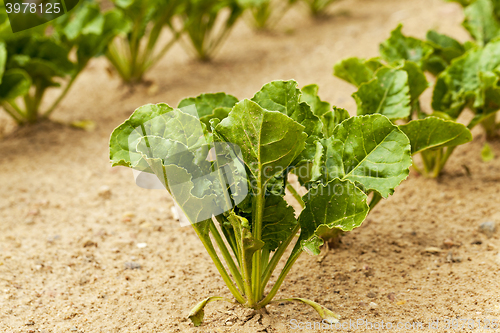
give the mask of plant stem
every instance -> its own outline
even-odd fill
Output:
[[[257,304],[257,309],[264,307],[270,302],[271,302],[274,297],[279,290],[280,287],[293,265],[300,256],[303,251],[299,243],[297,242],[292,252],[278,278],[268,295],[262,300]]]
[[[369,204],[370,211],[381,201],[382,197],[378,192],[373,192],[373,195],[371,200]]]
[[[235,235],[237,243],[239,248],[240,256],[241,267],[243,280],[244,293],[247,298],[247,303],[246,303],[249,307],[253,307],[255,304],[254,295],[252,291],[252,279],[251,277],[252,263],[248,261],[245,251],[243,247],[243,241],[241,238],[241,227],[240,222],[237,216],[231,211],[227,217],[232,225],[235,231]]]
[[[211,221],[210,226],[210,230],[227,264],[231,273],[233,276],[239,289],[242,291],[244,290],[242,277],[239,271],[234,262],[234,261],[225,244],[213,221]]]
[[[286,184],[286,189],[290,190],[289,191],[301,206],[303,209],[305,206],[305,204],[297,190],[289,183]]]
[[[212,243],[209,237],[205,237],[196,226],[192,224],[193,228],[209,254],[222,277],[224,281],[233,295],[239,303],[244,304],[246,302],[244,298],[240,293],[229,276],[217,255]],[[206,221],[198,223],[208,223]]]
[[[480,123],[484,130],[485,130],[487,139],[490,140],[494,138],[497,134],[496,116],[496,112],[495,112],[486,117]]]
[[[437,151],[435,160],[434,165],[434,167],[433,178],[437,178],[439,176],[441,169],[441,160],[442,156],[443,148],[442,148]]]
[[[419,168],[415,162],[416,161],[413,161],[412,166],[415,170],[418,173],[422,175],[424,175],[424,174],[420,168]]]
[[[268,282],[272,274],[284,253],[294,238],[297,233],[300,229],[300,225],[298,222],[286,240],[280,244],[278,248],[275,252],[269,263],[267,265],[263,273],[262,277],[262,281],[261,294],[262,294],[264,289]]]
[[[261,175],[260,174],[257,180],[257,193],[253,202],[252,213],[252,228],[253,237],[255,242],[259,242],[261,240],[262,232],[262,225],[263,213],[265,202],[265,189],[262,183]],[[261,286],[261,250],[257,250],[254,254],[252,262],[252,275],[253,279],[252,284],[252,289],[254,293],[254,296],[258,296],[258,294],[261,289],[260,284]]]
[[[2,102],[1,105],[4,109],[6,113],[10,115],[15,121],[18,125],[21,125],[23,122],[21,118],[20,119],[18,115],[16,115],[16,111],[15,108],[14,108],[6,102]],[[11,110],[10,108],[12,107],[13,109]]]
[[[46,112],[42,114],[42,117],[47,118],[49,117],[51,113],[55,110],[58,105],[66,95],[69,91],[78,76],[81,72],[82,71],[78,71],[70,80],[63,91],[60,95]]]

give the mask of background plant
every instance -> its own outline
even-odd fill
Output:
[[[138,82],[142,80],[145,73],[163,57],[179,38],[182,28],[175,28],[173,19],[183,11],[184,0],[114,0],[115,8],[110,12],[121,18],[121,23],[125,29],[123,29],[123,33],[115,39],[107,51],[106,56],[120,76],[126,82]],[[169,41],[160,45],[161,37],[165,30],[169,31],[171,35]]]
[[[323,242],[321,236],[333,230],[349,231],[361,225],[369,210],[368,193],[376,193],[386,198],[408,175],[411,162],[409,141],[405,134],[385,116],[379,114],[352,117],[344,110],[330,107],[316,97],[314,86],[308,86],[306,95],[298,89],[296,81],[275,81],[265,85],[251,100],[239,100],[223,93],[202,95],[181,101],[177,110],[165,104],[143,106],[113,132],[110,141],[110,158],[114,166],[121,165],[152,173],[160,179],[187,216],[236,301],[249,308],[261,309],[271,302],[298,301],[313,306],[323,318],[331,322],[338,320],[338,316],[316,303],[302,298],[274,299],[287,274],[304,250],[317,255]],[[296,220],[293,208],[284,199],[289,172],[295,172],[309,192],[300,199],[305,207]],[[196,326],[201,324],[206,303],[225,298],[214,296],[203,300],[188,315]],[[292,251],[271,289],[265,290],[280,260],[291,245]],[[215,250],[213,242],[217,245],[227,266],[227,271]],[[211,149],[215,149],[215,158],[206,159]],[[248,188],[248,195],[244,196],[244,188]]]
[[[452,114],[450,109],[444,109],[436,108],[438,97],[443,91],[440,81],[444,74],[454,68],[456,62],[465,51],[465,47],[456,41],[433,31],[428,32],[428,42],[402,35],[401,24],[391,33],[391,37],[380,45],[380,57],[366,60],[357,58],[345,59],[334,66],[334,75],[355,85],[358,89],[353,95],[356,101],[358,115],[380,113],[395,121],[399,120],[405,122],[400,127],[409,138],[412,146],[412,154],[420,154],[422,162],[421,168],[414,163],[414,168],[421,174],[431,177],[438,177],[456,146],[463,144],[472,140],[471,132],[463,125],[455,121],[459,114]],[[419,97],[430,86],[424,74],[425,69],[440,76],[434,90],[433,105],[435,112],[428,114],[422,111]]]
[[[112,13],[101,14],[98,5],[94,3],[86,2],[80,6],[74,13],[63,16],[51,23],[12,35],[5,11],[0,14],[1,25],[0,32],[0,73],[1,77],[0,92],[0,102],[4,110],[19,124],[33,123],[49,117],[69,91],[76,79],[92,58],[103,54],[109,42],[120,29],[120,18]],[[55,100],[48,102],[50,106],[42,110],[45,95],[48,89],[60,89],[60,94]],[[69,55],[73,53],[77,54],[75,58]]]
[[[255,28],[258,30],[268,30],[274,28],[284,16],[297,2],[297,0],[246,0],[249,7],[246,19],[250,26]]]
[[[339,1],[340,0],[303,0],[303,1],[307,6],[311,14],[315,17],[319,17],[323,15],[325,15],[326,9],[332,4]]]

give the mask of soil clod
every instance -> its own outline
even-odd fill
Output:
[[[479,230],[489,238],[491,238],[496,231],[497,227],[496,228],[496,223],[493,221],[488,221],[483,223],[479,226]]]

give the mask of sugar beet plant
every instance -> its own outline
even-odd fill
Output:
[[[163,57],[179,38],[182,29],[174,26],[173,18],[181,12],[184,1],[180,0],[114,0],[115,7],[111,12],[122,17],[125,29],[121,35],[114,39],[105,55],[124,81],[129,83],[138,82],[143,79],[143,75]],[[165,31],[169,29],[170,35],[169,40],[161,45],[160,38]]]
[[[49,117],[69,91],[76,79],[86,66],[91,58],[98,56],[104,52],[109,42],[119,31],[121,27],[121,18],[111,13],[101,14],[97,4],[85,3],[75,12],[61,17],[55,21],[43,26],[14,34],[11,31],[5,10],[0,15],[0,103],[4,110],[19,124],[34,123],[41,119]],[[55,88],[59,90],[59,96],[52,100],[47,102],[48,106],[42,109],[47,90]],[[69,54],[73,52],[77,55],[75,61]]]
[[[303,252],[318,254],[323,241],[321,236],[333,230],[349,231],[360,226],[370,209],[368,201],[371,193],[386,197],[408,176],[411,163],[411,147],[407,136],[384,115],[378,114],[350,117],[345,110],[331,107],[317,97],[317,86],[311,85],[299,90],[295,81],[275,81],[265,85],[253,98],[240,101],[226,93],[206,94],[183,100],[176,109],[164,104],[146,105],[137,109],[128,120],[115,129],[110,138],[110,158],[113,166],[124,166],[155,174],[185,213],[236,301],[246,307],[260,309],[272,302],[297,301],[310,305],[325,319],[331,322],[338,320],[338,316],[321,305],[303,298],[287,298],[276,301],[275,297],[288,273]],[[285,189],[290,187],[287,176],[294,172],[308,193],[302,197],[296,197],[305,205],[299,216],[295,217],[294,210],[284,198]],[[194,307],[189,316],[196,326],[202,323],[205,305],[216,300],[231,300],[217,296],[210,296]],[[288,247],[292,248],[283,269],[271,278]],[[218,256],[215,247],[219,249],[222,259]]]
[[[249,7],[247,14],[247,20],[252,27],[254,27],[258,30],[266,30],[274,28],[283,17],[292,7],[298,0],[242,0],[247,2]]]
[[[334,65],[334,75],[356,86],[358,90],[352,95],[357,102],[357,115],[376,114],[383,114],[393,121],[401,121],[405,124],[398,126],[410,139],[413,154],[420,154],[422,162],[421,168],[414,162],[414,168],[423,175],[436,178],[440,175],[446,163],[456,147],[472,140],[470,130],[456,121],[460,112],[455,111],[453,105],[462,111],[467,104],[455,105],[456,101],[461,99],[457,95],[478,81],[480,74],[479,66],[485,66],[493,70],[493,65],[491,51],[485,49],[488,60],[475,62],[471,61],[465,67],[462,59],[466,59],[474,52],[474,48],[465,53],[465,47],[453,39],[433,31],[428,32],[428,42],[402,35],[401,24],[391,33],[391,37],[380,45],[380,57],[371,59],[349,58]],[[423,113],[419,99],[422,93],[428,88],[429,84],[424,74],[426,70],[435,74],[439,74],[438,81],[434,88],[433,105],[435,110],[432,114]],[[477,117],[468,127],[472,128],[484,116],[485,112],[477,112]],[[490,84],[496,84],[498,78],[493,80]],[[447,88],[446,84],[455,85]],[[447,75],[454,76],[448,80]]]

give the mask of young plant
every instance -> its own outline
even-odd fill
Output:
[[[470,130],[463,125],[455,121],[457,115],[451,115],[444,110],[434,108],[437,112],[428,115],[421,110],[419,98],[429,85],[423,71],[430,68],[434,71],[439,71],[440,67],[450,60],[451,54],[459,55],[461,49],[457,47],[449,39],[439,38],[434,31],[428,34],[433,40],[442,42],[441,48],[434,48],[432,43],[405,36],[401,33],[401,25],[391,33],[391,37],[380,45],[381,58],[375,58],[367,60],[356,58],[345,59],[334,66],[334,75],[355,85],[359,89],[353,95],[358,107],[357,111],[358,115],[373,114],[382,114],[394,121],[401,121],[405,124],[399,127],[409,137],[412,147],[412,155],[420,154],[422,162],[422,168],[414,164],[414,169],[425,176],[435,178],[440,175],[447,161],[457,146],[472,141]],[[434,90],[434,102],[442,90],[439,79]],[[452,65],[446,68],[443,73],[453,67],[454,61]],[[433,107],[437,106],[433,101]]]
[[[174,19],[178,14],[182,12],[184,1],[180,0],[114,0],[115,7],[111,12],[120,17],[126,28],[120,36],[114,39],[107,52],[106,56],[124,82],[131,83],[140,82],[143,78],[144,74],[164,56],[179,38],[182,31],[174,26]],[[171,35],[166,43],[160,44],[159,40],[165,29],[169,30]]]
[[[326,9],[332,4],[340,0],[303,0],[309,9],[309,10],[313,17],[319,17],[325,14]]]
[[[246,0],[250,3],[247,18],[250,25],[258,30],[268,30],[274,28],[288,11],[289,11],[298,0]]]
[[[186,50],[202,61],[208,61],[214,56],[230,33],[235,24],[244,12],[243,0],[186,0],[184,4],[180,17],[183,23],[184,37],[180,40]]]
[[[386,198],[408,176],[411,163],[409,140],[403,132],[386,117],[380,114],[350,117],[345,110],[329,108],[314,97],[314,85],[305,89],[310,94],[306,96],[298,89],[296,81],[275,81],[265,85],[252,99],[239,100],[223,93],[203,95],[183,100],[176,110],[165,104],[146,105],[136,110],[128,120],[113,131],[110,141],[110,158],[113,166],[125,166],[156,175],[186,215],[236,301],[249,309],[262,309],[271,302],[298,301],[313,307],[321,317],[330,322],[338,321],[339,316],[315,302],[302,298],[274,299],[289,271],[303,252],[319,254],[323,235],[334,230],[349,231],[361,225],[369,211],[368,193],[375,193]],[[285,189],[289,187],[288,176],[290,172],[295,173],[309,192],[300,199],[305,206],[297,219],[292,208],[284,199]],[[211,301],[228,299],[212,295],[196,305],[188,316],[197,327],[202,323],[205,306]],[[267,288],[280,261],[290,246],[292,250],[283,268],[272,285]],[[219,249],[225,264],[217,254],[214,243]]]
[[[91,59],[103,53],[107,45],[120,28],[120,19],[111,13],[101,15],[98,5],[91,3],[85,3],[73,14],[68,14],[61,17],[51,24],[15,34],[11,33],[9,28],[6,13],[0,14],[1,25],[0,32],[0,104],[9,115],[20,125],[36,122],[49,117],[69,91],[75,81]],[[49,89],[61,87],[61,81],[65,85],[60,91],[59,96],[52,101],[46,109],[41,109],[46,93]],[[76,61],[70,55],[73,51],[76,55]]]

